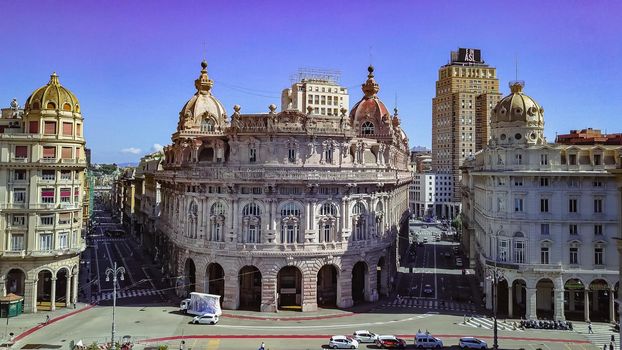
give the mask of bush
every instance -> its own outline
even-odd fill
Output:
[[[159,345],[158,348],[158,350],[168,350],[168,345]]]

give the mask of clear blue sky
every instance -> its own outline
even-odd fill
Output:
[[[352,105],[361,98],[360,84],[364,82],[371,55],[384,102],[392,109],[397,93],[402,123],[412,145],[431,145],[431,102],[438,68],[448,61],[450,51],[462,47],[481,48],[484,60],[497,68],[504,94],[508,92],[507,83],[515,78],[515,55],[519,61],[519,78],[526,81],[525,91],[545,107],[546,136],[551,142],[556,134],[590,126],[612,132],[622,132],[622,71],[618,62],[622,57],[622,31],[619,18],[622,8],[621,1],[325,1],[92,1],[2,1],[0,24],[0,103],[5,108],[14,97],[23,102],[33,90],[47,82],[52,71],[59,73],[61,83],[78,95],[85,118],[85,134],[95,162],[121,162],[136,161],[156,144],[168,144],[177,124],[179,111],[195,91],[193,81],[198,75],[202,58],[207,56],[210,77],[215,80],[214,92],[231,114],[233,104],[241,104],[243,113],[266,112],[270,103],[280,106],[280,91],[290,84],[289,76],[302,66],[338,69],[342,72],[341,84],[350,88]]]

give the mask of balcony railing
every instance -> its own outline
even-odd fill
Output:
[[[38,161],[41,163],[57,163],[58,161],[58,159],[56,158],[42,158]]]

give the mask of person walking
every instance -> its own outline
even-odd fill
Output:
[[[262,341],[258,350],[265,350],[265,343]]]
[[[592,327],[592,325],[591,321],[589,322],[588,323],[588,334],[594,334]]]
[[[50,320],[50,316],[48,315],[46,315],[46,319],[45,324],[48,324]]]

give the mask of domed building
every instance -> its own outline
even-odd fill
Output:
[[[368,79],[362,86],[364,96],[350,112],[341,107],[340,114],[318,115],[311,106],[306,113],[293,109],[278,112],[273,104],[267,113],[243,114],[241,106],[235,105],[230,116],[212,92],[214,85],[207,72],[207,64],[203,61],[200,76],[195,82],[196,92],[180,111],[177,131],[172,135],[172,143],[164,148],[165,159],[156,177],[161,186],[161,214],[157,240],[170,276],[178,276],[177,289],[180,296],[195,291],[221,295],[224,308],[274,311],[279,308],[312,311],[322,306],[349,307],[358,302],[370,301],[390,292],[392,279],[396,273],[396,239],[399,227],[408,213],[408,184],[411,178],[408,168],[408,140],[400,126],[398,113],[391,115],[378,97],[379,85],[374,81],[373,67],[369,67]]]
[[[485,288],[486,306],[491,309],[495,300],[500,317],[536,319],[614,321],[616,316],[615,300],[619,285],[619,255],[616,249],[616,240],[620,231],[618,217],[620,210],[618,187],[613,176],[607,171],[621,166],[622,146],[588,143],[579,145],[548,143],[544,136],[544,109],[538,102],[523,92],[524,82],[513,82],[510,95],[501,99],[494,108],[491,120],[491,136],[487,147],[466,161],[463,167],[463,243],[468,249],[471,267],[475,268]],[[495,275],[499,278],[495,292]]]
[[[83,120],[78,99],[72,92],[61,85],[57,75],[53,72],[48,83],[35,91],[27,98],[23,110],[14,99],[9,108],[3,109],[0,123],[0,205],[0,295],[15,294],[24,298],[24,311],[53,310],[59,307],[66,307],[77,300],[79,255],[86,247],[82,238],[83,220],[83,199],[86,167],[85,142],[83,135]]]

